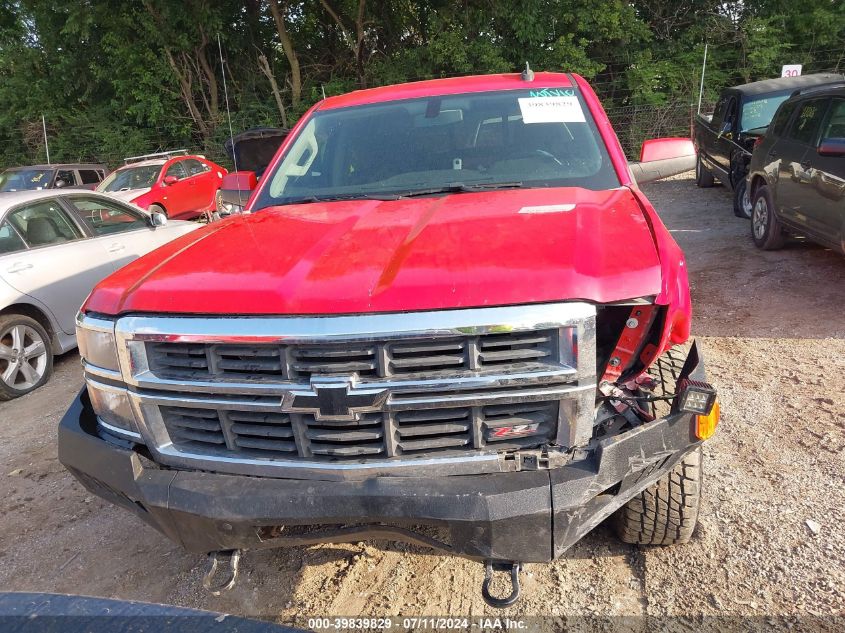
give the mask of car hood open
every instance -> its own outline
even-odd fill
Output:
[[[444,195],[387,201],[363,200],[312,203],[275,207],[216,223],[178,239],[128,265],[99,284],[84,309],[105,314],[140,313],[243,315],[258,314],[304,315],[431,310],[573,300],[609,302],[657,294],[661,291],[661,267],[651,230],[632,191],[623,187],[602,192],[577,188],[525,189]]]

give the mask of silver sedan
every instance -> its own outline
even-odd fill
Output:
[[[167,221],[165,216],[150,213],[106,195],[82,190],[47,190],[0,193],[0,401],[20,396],[44,384],[52,372],[53,356],[75,348],[75,316],[85,298],[97,282],[138,257],[201,226],[193,222]]]

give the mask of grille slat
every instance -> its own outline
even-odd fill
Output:
[[[420,369],[427,368],[459,366],[464,364],[464,356],[439,355],[437,356],[417,356],[406,358],[392,358],[391,365],[395,368],[403,369],[416,368]]]
[[[407,441],[401,442],[401,448],[403,453],[409,453],[421,451],[430,451],[440,449],[452,449],[464,447],[470,444],[470,440],[463,435],[448,435],[442,437]]]
[[[362,442],[380,440],[383,436],[383,431],[380,429],[367,431],[361,430],[357,431],[316,429],[311,428],[306,432],[306,436],[311,440],[342,443],[355,442]]]
[[[405,411],[398,413],[396,417],[399,450],[403,453],[409,453],[428,450],[433,451],[458,448],[472,445],[471,425],[471,410],[467,408],[450,408],[444,409]]]
[[[360,377],[374,376],[378,374],[377,350],[375,345],[363,345],[349,344],[345,345],[328,344],[320,346],[290,346],[290,376],[307,379],[313,376],[357,373]]]
[[[215,420],[191,417],[183,417],[175,417],[171,420],[171,424],[176,427],[181,428],[208,431],[220,431],[220,422],[214,419]]]
[[[436,339],[424,341],[414,341],[403,343],[389,343],[386,350],[389,360],[388,367],[391,374],[435,375],[468,368],[468,363],[466,351],[467,339]]]
[[[174,438],[204,443],[225,445],[225,440],[221,432],[215,433],[178,427],[170,433]]]
[[[332,363],[313,361],[314,362],[296,361],[290,364],[298,376],[307,375],[309,376],[317,374],[323,375],[340,374],[347,374],[355,372],[362,373],[374,372],[378,364],[374,361],[356,361],[336,362]]]
[[[235,444],[240,448],[261,450],[285,453],[292,453],[296,451],[296,444],[292,441],[288,442],[284,441],[255,437],[236,437]]]
[[[482,351],[478,354],[483,363],[499,363],[543,358],[548,356],[549,352],[544,350],[526,349],[510,349],[508,350]]]
[[[481,338],[481,347],[485,349],[509,346],[518,345],[527,345],[546,344],[551,341],[551,335],[539,335],[530,334],[526,335],[509,335],[505,337],[501,337],[498,335],[488,335]]]
[[[236,423],[231,426],[232,432],[238,436],[248,435],[250,436],[282,438],[290,438],[294,436],[293,429],[286,427],[264,425],[244,424]]]
[[[424,342],[408,344],[390,344],[390,352],[395,356],[417,354],[430,354],[433,352],[454,352],[461,353],[464,348],[464,341],[450,341],[437,342]]]
[[[462,433],[469,431],[470,427],[470,422],[465,423],[439,424],[424,425],[400,429],[399,434],[401,438],[422,436],[443,434]]]
[[[383,444],[370,446],[366,445],[353,446],[331,445],[327,445],[311,446],[311,452],[317,455],[324,455],[332,457],[361,457],[366,456],[370,457],[383,454],[384,450]]]

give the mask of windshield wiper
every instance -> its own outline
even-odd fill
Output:
[[[426,189],[412,190],[399,194],[402,198],[432,195],[442,193],[471,193],[491,190],[524,188],[526,186],[520,181],[513,182],[491,183],[482,183],[466,184],[458,182],[449,183],[440,187],[435,187]]]
[[[402,191],[394,193],[373,193],[322,195],[310,195],[287,199],[281,205],[318,203],[351,200],[371,200],[392,201],[406,198],[433,195],[443,193],[471,193],[491,190],[524,188],[526,186],[520,181],[493,183],[483,183],[467,184],[456,182],[437,187],[415,190]]]
[[[288,199],[281,203],[283,205],[341,201],[350,200],[375,200],[390,201],[399,199],[401,195],[395,194],[340,194],[336,195],[329,195],[323,196],[311,195]]]

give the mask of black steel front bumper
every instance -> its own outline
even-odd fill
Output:
[[[418,543],[470,558],[543,563],[557,557],[627,501],[656,480],[698,445],[691,414],[674,414],[597,442],[563,468],[478,475],[431,477],[376,477],[361,481],[321,481],[266,478],[172,469],[160,466],[135,449],[99,432],[84,389],[59,424],[59,459],[91,492],[133,512],[187,550],[199,552],[355,541],[374,538]],[[704,381],[703,364],[697,360],[690,377]]]

